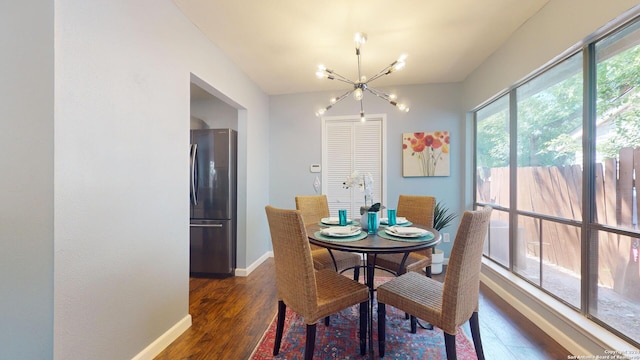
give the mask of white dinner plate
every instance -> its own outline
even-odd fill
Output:
[[[414,227],[395,227],[393,226],[385,228],[385,233],[395,236],[407,238],[416,238],[425,236],[429,234],[429,231]]]
[[[337,217],[329,217],[327,218],[323,218],[321,219],[321,223],[329,225],[338,225],[339,223],[339,218]],[[352,221],[351,219],[347,219],[347,224],[351,223]]]
[[[404,217],[397,217],[396,220],[396,224],[404,224],[408,222],[408,220]],[[388,218],[386,217],[382,218],[380,218],[380,224],[386,225],[387,223],[388,225]]]
[[[353,236],[357,235],[361,233],[361,228],[357,226],[335,226],[331,227],[325,228],[321,230],[322,235],[336,237],[346,237]]]

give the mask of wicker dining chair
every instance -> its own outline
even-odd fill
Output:
[[[316,330],[316,324],[319,320],[344,309],[359,304],[360,319],[359,324],[359,338],[361,355],[365,355],[368,318],[369,291],[368,287],[328,269],[316,271],[314,267],[307,235],[300,210],[292,210],[278,209],[271,206],[266,206],[266,212],[269,225],[274,255],[278,304],[276,334],[273,355],[278,355],[282,339],[285,316],[287,306],[300,315],[306,323],[306,342],[304,359],[312,359],[314,350]]]
[[[385,269],[393,273],[397,276],[412,271],[418,272],[425,267],[427,276],[431,277],[432,249],[427,249],[410,253],[402,267],[402,261],[404,254],[381,254],[376,256],[375,263],[376,267]],[[409,221],[416,224],[431,227],[433,226],[434,216],[434,210],[436,201],[435,197],[427,196],[400,195],[396,210],[397,216],[404,217]],[[369,260],[373,261],[371,254]]]
[[[478,313],[479,283],[483,245],[488,229],[492,208],[488,206],[481,210],[464,212],[451,252],[443,283],[413,272],[406,273],[382,285],[377,288],[379,352],[381,357],[385,354],[385,340],[386,304],[411,314],[412,318],[418,317],[443,330],[444,334],[447,359],[456,359],[456,346],[455,342],[457,329],[465,322],[469,321],[475,349],[478,359],[484,359],[480,335]],[[415,333],[415,326],[410,330]]]
[[[330,253],[328,249],[313,245],[311,245],[314,266],[315,270],[332,269],[338,272],[342,272],[348,269],[353,269],[353,279],[358,281],[362,259],[359,254],[335,250]],[[329,217],[329,208],[326,195],[311,195],[307,196],[295,196],[296,209],[301,211],[305,225],[316,224],[320,222],[322,218]],[[335,258],[335,265],[333,260]]]

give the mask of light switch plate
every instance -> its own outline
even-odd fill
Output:
[[[319,164],[311,164],[310,167],[310,172],[313,173],[317,173],[321,172],[321,165]]]

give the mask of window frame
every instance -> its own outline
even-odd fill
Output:
[[[590,263],[598,264],[598,232],[604,232],[636,238],[640,237],[640,230],[624,229],[595,222],[595,192],[596,132],[597,106],[597,64],[595,44],[600,41],[621,31],[635,23],[640,21],[640,16],[636,15],[629,18],[619,20],[604,27],[586,39],[583,43],[577,44],[526,77],[489,99],[470,111],[472,123],[473,143],[473,177],[470,197],[475,208],[492,204],[479,201],[477,197],[478,175],[476,147],[478,136],[478,112],[504,96],[509,96],[510,155],[509,163],[510,169],[510,208],[496,206],[497,210],[509,212],[509,244],[510,248],[508,266],[495,261],[485,254],[482,254],[493,263],[561,302],[575,309],[582,315],[602,326],[626,341],[638,347],[640,342],[631,338],[591,313],[593,304],[598,302],[598,272],[591,274]],[[542,214],[519,211],[517,205],[517,108],[516,89],[538,76],[547,72],[558,64],[578,53],[582,53],[583,61],[583,110],[582,163],[583,167],[582,184],[582,221],[569,220]],[[549,221],[580,227],[581,257],[580,303],[579,308],[569,304],[541,286],[533,282],[514,271],[514,260],[517,254],[515,245],[519,216],[532,217],[540,221]]]

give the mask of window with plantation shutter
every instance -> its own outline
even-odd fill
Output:
[[[331,216],[337,216],[338,209],[347,209],[349,218],[360,218],[359,208],[364,205],[364,192],[358,187],[345,189],[343,183],[355,170],[362,174],[370,173],[373,179],[373,202],[384,202],[385,191],[384,172],[384,115],[368,117],[366,122],[361,122],[359,117],[335,117],[323,118],[322,155],[322,184],[323,193],[327,195]]]

